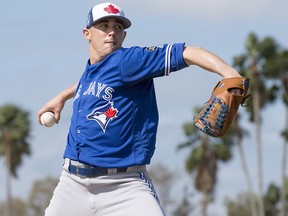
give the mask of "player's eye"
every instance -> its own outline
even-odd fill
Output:
[[[100,28],[104,29],[108,28],[108,24],[106,23],[102,23],[100,26]]]
[[[116,31],[120,31],[124,30],[123,26],[120,24],[118,24],[114,27],[118,30]]]

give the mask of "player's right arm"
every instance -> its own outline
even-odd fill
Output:
[[[222,59],[216,55],[207,50],[204,49],[200,47],[194,47],[188,46],[184,48],[183,55],[186,64],[191,65],[196,65],[206,70],[207,71],[213,72],[217,74],[222,76],[224,78],[237,77],[241,77],[241,76],[234,68],[229,65]]]
[[[55,116],[56,123],[58,123],[60,119],[60,115],[63,108],[67,100],[71,99],[73,97],[77,87],[78,83],[75,84],[65,89],[58,94],[47,102],[46,103],[38,112],[37,117],[39,123],[41,124],[40,122],[40,118],[43,113],[46,112],[53,112]]]

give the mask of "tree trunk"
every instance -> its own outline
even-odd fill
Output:
[[[210,195],[208,193],[204,193],[203,196],[201,204],[202,208],[201,211],[201,215],[203,216],[207,216],[207,211],[208,205],[210,201]]]
[[[242,144],[242,130],[239,125],[239,115],[237,115],[234,121],[235,128],[238,133],[236,136],[236,143],[239,153],[240,160],[243,172],[246,182],[248,189],[249,194],[248,195],[249,202],[250,208],[250,212],[251,216],[257,216],[257,201],[255,198],[255,196],[253,188],[252,183],[247,165],[243,149]]]
[[[255,87],[253,97],[253,108],[254,120],[256,127],[256,136],[257,156],[257,160],[258,180],[258,198],[259,212],[259,216],[264,216],[264,212],[263,195],[263,183],[262,164],[262,148],[260,122],[260,94],[259,89],[257,86],[257,80],[256,82],[257,77],[256,76],[255,83]]]
[[[8,216],[12,216],[12,205],[11,180],[11,146],[9,141],[8,134],[4,132],[4,150],[5,154],[6,170],[6,200],[7,206],[6,215]]]
[[[285,184],[286,176],[286,170],[287,152],[287,141],[285,136],[284,140],[282,154],[282,167],[281,165],[282,184],[280,192],[280,197],[281,205],[280,216],[285,216],[286,214],[286,202],[285,198],[286,190]],[[288,129],[288,108],[286,105],[286,110],[285,127],[285,131],[287,131]]]
[[[257,216],[257,202],[256,202],[254,194],[251,180],[249,172],[247,166],[243,150],[242,145],[240,139],[238,139],[237,144],[238,149],[243,172],[245,177],[248,188],[249,194],[249,201],[251,216]]]
[[[11,147],[9,144],[5,147],[6,151],[5,150],[6,158],[6,195],[7,211],[7,216],[12,216],[12,204],[11,187],[11,171],[10,173],[11,165]]]

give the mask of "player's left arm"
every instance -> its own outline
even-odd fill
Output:
[[[229,65],[222,59],[209,51],[199,47],[195,47],[187,46],[184,49],[183,53],[183,57],[187,65],[196,65],[206,70],[217,74],[225,78],[237,77],[241,77],[241,76],[234,68]]]

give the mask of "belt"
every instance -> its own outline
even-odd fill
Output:
[[[73,174],[82,178],[88,178],[97,177],[110,174],[124,173],[128,171],[138,170],[142,170],[146,169],[146,166],[123,167],[119,168],[106,168],[94,166],[78,162],[79,161],[74,161],[69,159],[65,159],[65,163],[68,162],[68,169],[69,173]]]

